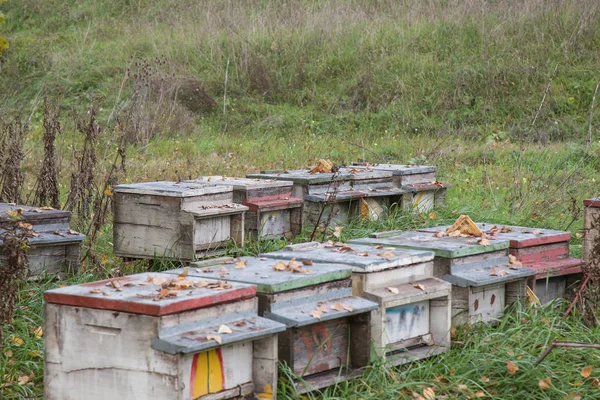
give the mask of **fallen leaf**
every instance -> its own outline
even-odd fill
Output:
[[[432,212],[429,213],[429,218],[433,220],[435,220],[437,218],[437,214],[436,213],[432,211]]]
[[[234,268],[237,269],[244,269],[246,266],[247,260],[239,260],[236,264]]]
[[[36,338],[40,338],[43,337],[44,331],[43,333],[43,328],[40,326],[33,330],[33,334],[34,334]]]
[[[220,326],[218,332],[220,334],[229,334],[233,333],[232,329],[228,327],[229,326],[223,324],[223,325]]]
[[[516,266],[522,266],[523,264],[518,260],[516,256],[509,254],[509,263]]]
[[[353,251],[352,247],[348,245],[345,245],[341,247],[339,251],[342,252],[349,252]]]
[[[590,366],[589,366],[585,368],[580,373],[582,377],[587,378],[591,375],[592,371],[592,367]]]
[[[475,299],[475,300],[473,304],[474,311],[477,311],[478,310],[478,306],[479,304],[478,299]]]
[[[388,261],[393,257],[394,257],[394,253],[390,252],[391,251],[387,251],[381,254],[378,254],[378,256]]]
[[[10,339],[10,342],[16,346],[19,347],[24,344],[24,340],[18,337],[13,335]]]
[[[490,378],[486,377],[487,376],[483,376],[480,378],[483,383],[486,383],[490,381]]]
[[[446,232],[442,231],[438,231],[433,234],[433,236],[439,238],[443,237],[447,235]]]
[[[333,234],[336,238],[340,239],[341,233],[341,231],[345,228],[342,226],[336,226],[335,225]]]
[[[478,244],[482,245],[483,246],[488,246],[490,244],[488,239],[484,238],[482,238],[478,240]]]
[[[213,340],[217,342],[218,344],[222,344],[222,340],[220,336],[218,335],[207,335],[206,338],[208,341]]]
[[[238,321],[233,323],[234,326],[238,327],[242,327],[246,325],[246,321],[241,320],[243,321]]]
[[[313,265],[313,261],[305,259],[304,259],[301,261],[303,265],[307,266],[311,266]]]
[[[519,369],[519,367],[511,361],[509,360],[507,363],[506,368],[509,375],[514,375]]]
[[[385,247],[382,245],[378,245],[374,247],[377,249],[382,249]]]
[[[277,262],[272,268],[276,271],[283,271],[287,270],[287,265],[285,263],[281,262]]]
[[[428,400],[431,400],[435,399],[436,396],[434,391],[433,388],[427,387],[423,389],[423,397]]]
[[[170,291],[168,289],[164,288],[159,292],[158,299],[162,299],[166,298]]]
[[[355,255],[360,256],[367,257],[370,255],[366,252],[356,252]]]
[[[399,294],[399,289],[395,287],[387,287],[387,290],[395,294]]]
[[[107,190],[103,190],[105,191],[103,192],[105,196],[109,197],[113,195],[113,192],[109,189],[105,189]]]
[[[94,294],[101,294],[106,295],[108,294],[101,289],[93,289],[92,291],[91,289],[89,293]]]
[[[468,390],[468,389],[467,385],[463,384],[458,384],[458,388],[460,391],[464,391]]]
[[[18,377],[18,384],[20,385],[24,385],[28,383],[31,379],[31,377],[30,376],[22,375]]]
[[[188,273],[188,269],[186,268],[179,276],[178,274],[178,278],[183,278],[187,277]]]
[[[312,313],[308,314],[312,317],[320,320],[322,315],[322,311],[320,309],[316,309],[310,312]]]
[[[535,235],[539,235],[544,234],[540,231],[542,230],[536,229],[538,230],[534,230],[532,233]],[[549,379],[548,377],[547,379]]]
[[[229,273],[228,269],[227,268],[223,266],[219,266],[218,270],[218,274],[221,275],[228,275]]]
[[[199,282],[195,282],[194,286],[198,287],[196,288],[200,288],[207,287],[209,285],[208,282],[204,281],[197,281]]]
[[[153,285],[160,286],[165,283],[166,283],[166,279],[158,277],[154,278],[151,278],[151,281]]]
[[[486,397],[485,393],[481,390],[480,390],[475,393],[475,396],[479,398],[484,397]]]
[[[493,305],[495,303],[496,295],[494,294],[492,294],[490,301],[490,305]]]
[[[415,286],[414,284],[414,287],[423,291],[425,291],[425,289],[424,285],[420,284],[416,284]]]
[[[344,310],[348,311],[352,311],[353,309],[352,307],[345,305],[342,303],[338,303],[331,306],[330,305],[330,309],[337,311],[344,311]]]
[[[548,376],[547,378],[539,380],[538,383],[539,386],[541,390],[546,390],[552,387],[551,380],[550,376],[549,378]]]

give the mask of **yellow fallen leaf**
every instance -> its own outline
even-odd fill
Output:
[[[478,244],[483,245],[481,246],[486,246],[490,245],[489,240],[486,239],[486,238],[482,238],[478,240]]]
[[[511,361],[509,360],[507,363],[506,368],[509,375],[514,375],[519,369],[519,367]]]
[[[436,213],[432,211],[432,212],[429,213],[429,218],[433,220],[435,220],[437,218],[437,214]]]
[[[16,346],[18,347],[24,344],[24,340],[16,336],[12,335],[10,339],[10,342]]]
[[[304,259],[301,261],[303,265],[307,266],[311,266],[313,265],[313,261],[311,260]]]
[[[43,328],[41,327],[35,328],[33,332],[36,338],[40,338],[42,337],[44,333],[43,332]]]
[[[104,189],[104,195],[108,197],[112,196],[113,194],[113,193],[110,189],[106,189],[105,191]]]
[[[188,269],[186,268],[179,276],[178,274],[178,278],[183,278],[187,277],[188,273]]]
[[[223,324],[223,325],[220,326],[218,332],[220,334],[229,334],[233,333],[232,329],[228,327],[229,326]]]
[[[414,287],[423,291],[425,291],[425,289],[424,285],[420,284],[416,284],[415,286],[414,284]]]
[[[548,376],[547,378],[539,380],[538,383],[539,386],[541,390],[546,390],[552,387],[551,380],[550,376],[549,378]]]
[[[30,376],[22,375],[18,377],[18,384],[20,385],[24,385],[28,383],[31,379],[31,377]]]
[[[387,287],[386,289],[392,293],[397,294],[399,294],[399,289],[395,287]]]
[[[511,254],[509,254],[509,263],[516,266],[520,266],[524,265],[517,259],[517,257]]]
[[[428,400],[431,400],[435,399],[436,396],[434,391],[433,388],[427,387],[423,389],[423,397]]]
[[[222,344],[222,340],[220,336],[218,335],[207,335],[206,338],[208,341],[213,340],[217,342],[218,344]]]
[[[244,269],[246,266],[247,260],[239,260],[236,264],[234,268],[237,269]]]
[[[30,351],[29,350],[28,355],[33,358],[37,358],[41,357],[41,354],[37,351],[33,350],[35,351]]]
[[[281,262],[277,262],[272,268],[276,271],[285,271],[287,269],[287,265],[285,263]]]
[[[592,371],[592,367],[590,366],[589,366],[585,368],[580,373],[582,377],[587,378],[591,375]]]

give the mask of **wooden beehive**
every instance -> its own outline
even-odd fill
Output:
[[[508,241],[494,240],[487,246],[480,245],[475,238],[445,237],[434,237],[432,233],[418,232],[389,233],[390,237],[385,233],[374,233],[375,237],[351,240],[351,244],[381,245],[392,247],[433,251],[435,255],[434,264],[434,276],[452,283],[452,325],[457,326],[469,323],[493,321],[502,315],[505,306],[517,301],[524,301],[526,294],[526,283],[528,277],[535,275],[535,271],[525,267],[509,265],[508,256]]]
[[[28,224],[32,224],[34,235],[28,239],[28,254],[29,273],[34,276],[44,272],[49,273],[55,273],[66,272],[73,273],[79,270],[81,255],[81,245],[85,236],[69,228],[72,213],[67,211],[19,205],[0,203],[0,243],[2,240],[1,233],[4,232],[12,215],[19,215],[19,221]]]
[[[267,258],[307,260],[312,262],[347,265],[352,267],[353,294],[374,301],[379,305],[378,309],[372,313],[371,337],[373,342],[373,356],[384,359],[390,365],[398,365],[442,353],[450,348],[451,298],[451,284],[433,277],[433,265],[434,253],[429,251],[399,249],[395,248],[379,248],[372,246],[310,242],[296,245],[290,245],[279,251],[260,255]]]
[[[594,243],[600,235],[600,197],[584,200],[584,233],[583,244],[582,257],[585,262],[589,262],[591,260]]]
[[[391,164],[380,164],[356,163],[357,167],[369,168],[378,171],[384,171],[393,173],[393,182],[395,186],[403,189],[408,193],[402,197],[402,204],[405,209],[414,209],[420,212],[426,212],[436,207],[440,207],[445,204],[446,192],[450,184],[438,181],[436,177],[437,166],[426,166]]]
[[[400,202],[403,194],[407,191],[394,187],[391,183],[391,172],[361,171],[341,167],[336,173],[319,173],[311,174],[308,170],[276,171],[247,175],[251,178],[286,180],[294,182],[293,195],[304,200],[304,223],[311,225],[321,224],[329,220],[334,223],[345,223],[349,220],[360,216],[375,219],[380,217],[392,205]]]
[[[233,187],[215,185],[208,183],[180,183],[163,181],[120,185],[114,187],[114,217],[113,230],[115,255],[128,259],[165,257],[188,261],[217,252],[225,246],[231,238],[239,245],[244,245],[244,215],[248,208],[242,205],[233,203]]]
[[[286,364],[295,375],[303,377],[301,382],[296,382],[298,392],[312,391],[358,376],[362,367],[368,364],[370,357],[369,340],[364,339],[370,337],[370,312],[377,307],[375,303],[352,295],[351,268],[344,266],[327,264],[296,267],[296,273],[286,268],[287,260],[244,257],[235,261],[223,259],[212,260],[191,264],[197,269],[190,269],[190,275],[197,277],[225,278],[229,281],[248,283],[256,285],[259,299],[259,315],[286,324],[287,330],[279,334],[279,359]],[[275,270],[274,265],[278,265],[285,270]],[[181,270],[174,270],[176,275]]]
[[[239,178],[215,176],[201,177],[189,182],[209,182],[216,185],[231,186],[233,190],[233,202],[247,206],[249,210],[245,216],[245,229],[247,235],[257,238],[273,238],[292,237],[300,232],[302,228],[302,210],[303,200],[292,196],[293,182],[270,179],[261,179]]]
[[[147,399],[176,400],[253,398],[254,393],[269,393],[276,399],[277,359],[277,334],[285,329],[284,325],[258,316],[258,304],[255,287],[251,285],[190,277],[183,277],[162,273],[136,275],[56,289],[45,292],[45,400],[122,399]],[[223,326],[232,330],[229,334],[219,333]]]
[[[488,223],[476,223],[480,230],[492,238],[509,241],[509,253],[525,266],[536,271],[536,276],[530,278],[528,284],[543,304],[564,296],[566,289],[581,278],[582,259],[570,257],[569,253],[571,234],[565,231],[512,226],[497,225]],[[448,226],[421,229],[422,232],[435,232],[446,231]]]

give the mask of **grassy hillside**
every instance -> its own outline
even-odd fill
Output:
[[[0,30],[12,46],[0,56],[0,127],[18,114],[31,121],[22,167],[26,191],[33,187],[43,154],[42,98],[60,106],[63,129],[56,142],[61,196],[66,199],[72,161],[82,141],[70,109],[83,113],[92,105],[98,110],[99,132],[97,178],[102,181],[122,137],[126,140],[127,170],[119,176],[120,182],[166,179],[173,180],[205,174],[241,175],[267,168],[291,168],[312,164],[321,157],[341,164],[364,159],[439,165],[439,177],[453,185],[448,194],[448,206],[431,215],[399,214],[380,222],[354,222],[341,233],[344,240],[382,229],[408,229],[450,222],[463,213],[476,220],[570,230],[573,234],[572,254],[581,254],[582,199],[599,195],[600,169],[600,94],[593,109],[591,100],[600,80],[600,6],[595,0],[443,1],[339,0],[253,1],[123,0],[0,0],[0,11],[7,17]],[[450,354],[393,371],[377,366],[355,383],[327,391],[325,397],[350,399],[423,398],[425,388],[433,387],[439,398],[523,398],[558,399],[594,398],[598,390],[596,380],[579,378],[581,368],[598,363],[593,351],[556,351],[538,368],[531,367],[543,347],[556,338],[598,342],[599,330],[584,328],[578,315],[568,319],[559,318],[558,305],[543,310],[521,309],[505,318],[498,329],[480,327],[459,333]],[[125,264],[112,256],[112,226],[107,222],[96,246],[102,268],[87,271],[64,282],[31,282],[22,288],[15,322],[3,325],[5,342],[0,358],[0,398],[40,397],[43,391],[43,338],[37,328],[43,324],[42,291],[51,287],[138,271],[147,265]],[[247,254],[279,248],[281,241],[249,245]],[[507,375],[505,365],[510,360],[521,367],[517,376]],[[542,391],[536,382],[551,376],[554,387]]]

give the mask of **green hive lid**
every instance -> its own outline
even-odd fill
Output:
[[[489,240],[489,245],[485,246],[478,244],[476,238],[444,237],[435,237],[432,233],[407,231],[389,237],[369,238],[355,239],[348,242],[352,244],[375,245],[433,251],[437,257],[450,258],[456,258],[508,249],[509,245],[509,240]]]
[[[188,276],[203,278],[223,279],[229,282],[238,282],[256,285],[258,293],[270,294],[295,289],[306,287],[327,282],[349,278],[352,272],[350,267],[344,265],[328,264],[316,264],[309,266],[301,266],[305,269],[309,269],[311,273],[295,273],[287,270],[283,271],[277,271],[272,268],[279,261],[287,264],[290,260],[284,260],[248,257],[242,257],[239,261],[246,261],[244,268],[236,269],[237,260],[231,263],[222,263],[222,259],[218,264],[208,266],[192,263],[188,270]],[[176,270],[168,271],[170,273],[179,274],[187,268],[181,268]]]

